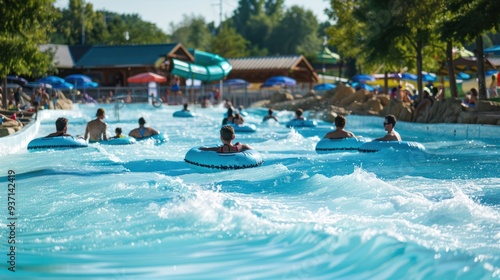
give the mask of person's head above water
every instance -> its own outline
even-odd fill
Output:
[[[234,128],[230,125],[224,125],[220,130],[220,135],[222,139],[226,141],[230,141],[234,139],[235,135],[235,133]]]
[[[140,126],[146,125],[145,124],[146,122],[144,118],[142,117],[140,118],[139,118],[138,122]]]

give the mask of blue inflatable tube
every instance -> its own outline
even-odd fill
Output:
[[[146,137],[140,138],[135,138],[138,142],[153,141],[156,143],[154,144],[161,144],[168,141],[168,137],[166,134],[160,133],[158,134]]]
[[[234,128],[235,132],[244,133],[249,133],[256,132],[257,130],[256,126],[252,124],[228,124],[230,125]]]
[[[126,136],[119,138],[108,139],[107,141],[103,141],[99,142],[100,144],[105,145],[128,145],[137,143],[136,139],[132,137]]]
[[[315,148],[316,152],[320,154],[336,152],[342,152],[347,151],[354,152],[358,152],[359,147],[368,141],[370,139],[362,138],[358,138],[352,137],[354,138],[345,138],[335,139],[323,138],[317,143]]]
[[[371,141],[365,143],[359,147],[359,151],[367,153],[373,152],[377,152],[381,150],[388,149],[403,151],[425,151],[425,147],[421,144],[417,142],[397,141]]]
[[[286,123],[286,127],[290,128],[292,127],[296,128],[300,128],[311,127],[312,128],[317,126],[317,122],[313,120],[306,120],[292,119]]]
[[[196,116],[196,114],[189,111],[185,111],[181,110],[182,111],[177,111],[173,113],[173,117],[186,118],[191,118]]]
[[[79,148],[88,147],[88,143],[82,138],[71,136],[58,136],[56,137],[47,137],[37,138],[30,141],[27,147],[28,151],[41,150],[45,150],[52,149],[59,150]]]
[[[248,168],[256,167],[262,165],[263,160],[259,152],[255,150],[246,150],[241,152],[227,153],[221,153],[214,151],[204,151],[199,149],[199,147],[194,147],[186,153],[184,161],[189,164],[200,167],[217,170],[230,170]]]

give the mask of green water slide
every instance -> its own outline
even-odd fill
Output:
[[[196,50],[192,49],[188,49],[195,57],[194,64],[176,59],[172,59],[172,67],[171,74],[180,76],[186,79],[193,79],[208,82],[221,80],[228,75],[232,68],[231,64],[225,59],[218,55]]]

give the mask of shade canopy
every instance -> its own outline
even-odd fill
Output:
[[[53,86],[57,84],[61,84],[66,82],[63,78],[55,76],[49,76],[42,78],[38,80],[37,79],[37,83],[49,84]]]
[[[159,83],[167,81],[166,77],[150,72],[144,72],[146,73],[141,73],[130,77],[126,80],[130,83],[144,83],[155,82]]]
[[[226,80],[223,82],[224,86],[226,86],[232,88],[246,88],[250,86],[249,82],[243,79],[239,79],[235,78],[236,79],[230,79]]]
[[[492,55],[500,55],[500,45],[497,45],[490,47],[483,50],[484,55],[485,54]]]
[[[367,74],[355,74],[351,79],[352,81],[357,82],[374,81],[376,80],[375,77],[372,76]]]
[[[287,86],[292,86],[296,85],[296,80],[286,76],[275,76],[266,80],[261,86],[262,87]]]
[[[319,84],[313,87],[314,90],[330,90],[336,88],[336,85],[335,84],[327,83],[322,83],[324,84]]]
[[[13,83],[22,86],[24,86],[28,84],[28,81],[25,79],[21,77],[12,75],[8,75],[7,78],[7,83]]]
[[[77,88],[85,88],[98,87],[98,83],[92,81],[92,79],[88,76],[80,74],[74,74],[72,75],[67,76],[63,79],[68,83],[72,84]]]

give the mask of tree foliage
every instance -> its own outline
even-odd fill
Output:
[[[243,57],[248,56],[248,51],[247,49],[249,42],[244,39],[241,35],[236,32],[235,28],[228,24],[224,24],[221,28],[219,33],[216,36],[212,37],[210,51],[219,55],[223,57],[230,58]]]
[[[276,54],[295,54],[314,55],[321,48],[322,40],[318,35],[318,23],[314,15],[311,11],[307,11],[300,7],[296,6],[292,6],[289,10],[286,11],[283,18],[273,30],[272,34],[269,39],[267,46],[271,53]]]
[[[95,44],[108,45],[120,45],[124,44],[165,43],[168,41],[168,36],[153,23],[143,21],[138,14],[119,14],[103,10],[98,11],[94,11],[92,3],[86,3],[84,5],[82,0],[70,0],[68,8],[61,11],[62,17],[55,22],[56,31],[52,36],[52,42],[61,44],[76,45],[84,44],[89,45]]]
[[[203,17],[194,15],[188,16],[184,15],[182,23],[176,24],[171,24],[171,29],[174,30],[171,36],[172,41],[176,42],[180,42],[187,47],[203,50],[208,50],[210,46],[211,34]]]
[[[46,72],[51,62],[51,53],[40,53],[39,45],[47,43],[49,39],[49,35],[52,30],[52,22],[58,15],[53,6],[53,0],[28,0],[24,1],[8,0],[0,0],[0,41],[0,77],[5,78],[8,74],[27,75],[35,75]],[[6,106],[6,95],[5,93],[3,102]]]

